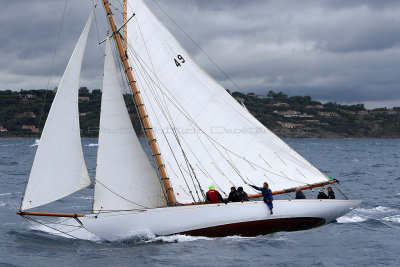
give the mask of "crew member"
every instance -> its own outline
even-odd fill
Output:
[[[331,187],[329,187],[327,188],[328,194],[328,198],[331,199],[335,199],[335,195]]]
[[[270,210],[270,214],[273,214],[273,210],[272,212],[273,206],[273,200],[272,191],[270,190],[267,182],[264,182],[263,186],[264,187],[260,188],[254,185],[249,185],[251,186],[255,189],[260,191],[262,192],[263,200],[266,203]]]
[[[228,201],[234,202],[238,202],[241,201],[237,193],[236,187],[231,187],[231,191],[228,197]]]
[[[209,190],[206,194],[206,198],[207,202],[212,203],[217,203],[224,202],[224,201],[220,193],[216,190],[215,191],[215,187],[211,185],[210,187],[209,185]]]
[[[317,199],[328,199],[328,197],[325,193],[323,189],[320,189],[318,194]]]
[[[297,187],[296,190],[296,195],[295,199],[306,199],[306,197],[300,188],[301,187]]]
[[[243,202],[244,201],[248,201],[248,197],[247,193],[243,191],[243,187],[238,187],[237,191],[237,195],[239,199],[239,201]]]

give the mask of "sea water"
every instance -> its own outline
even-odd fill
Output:
[[[117,242],[106,242],[80,229],[71,232],[77,239],[61,236],[55,231],[39,224],[31,224],[15,214],[19,207],[21,199],[28,177],[38,142],[33,139],[0,139],[0,266],[119,266],[150,265],[243,266],[252,265],[261,266],[376,266],[383,265],[400,266],[400,139],[286,139],[285,141],[324,173],[340,180],[340,189],[350,198],[363,200],[362,206],[340,218],[335,222],[316,229],[294,232],[281,232],[252,238],[236,236],[221,238],[193,237],[180,235],[160,237],[150,236],[142,240],[128,238]],[[89,211],[91,206],[93,188],[88,188],[48,206],[43,210],[60,211]],[[83,148],[89,173],[93,180],[95,171],[97,146],[97,139],[83,139]],[[306,191],[307,198],[315,197],[317,192]],[[343,197],[335,188],[337,198]],[[284,197],[295,197],[291,194]]]

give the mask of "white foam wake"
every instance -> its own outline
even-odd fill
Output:
[[[146,241],[146,243],[159,241],[169,243],[170,243],[191,242],[199,240],[212,240],[212,238],[205,237],[199,236],[178,235],[177,235],[173,235],[169,236],[160,236],[154,237]]]
[[[88,147],[96,147],[99,145],[95,143],[91,143],[83,146]]]
[[[356,216],[350,216],[346,215],[337,219],[337,222],[340,223],[356,223],[366,221],[368,218],[360,216],[354,215]]]
[[[339,223],[357,223],[366,221],[371,219],[380,220],[384,220],[388,221],[392,218],[399,218],[395,216],[400,216],[400,215],[397,215],[393,216],[393,213],[397,213],[398,211],[397,209],[381,206],[377,206],[377,207],[366,209],[368,208],[359,208],[355,209],[351,212],[348,214],[337,219],[338,224]]]
[[[34,147],[39,145],[40,143],[40,139],[36,139],[34,144],[30,145],[30,147]]]

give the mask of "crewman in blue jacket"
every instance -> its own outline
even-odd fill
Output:
[[[273,206],[273,199],[272,192],[269,188],[269,186],[267,182],[264,182],[263,186],[264,187],[260,188],[254,185],[249,185],[252,187],[257,190],[261,191],[261,192],[263,196],[263,201],[266,203],[270,210],[270,214],[273,214],[273,210],[272,212]]]

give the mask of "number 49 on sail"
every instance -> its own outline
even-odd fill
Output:
[[[180,55],[177,55],[178,60],[176,59],[174,59],[176,66],[179,67],[181,66],[181,62],[183,64],[184,62],[185,64],[185,62],[184,58]]]

